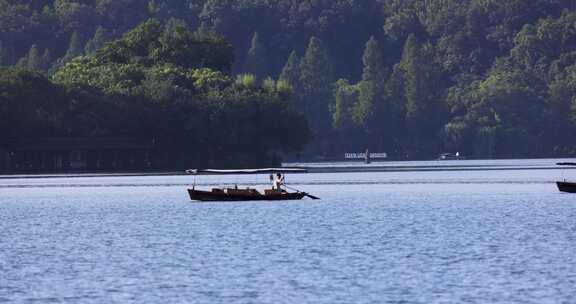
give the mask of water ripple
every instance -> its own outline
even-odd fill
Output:
[[[58,302],[81,303],[455,303],[573,303],[576,298],[576,206],[573,195],[559,194],[551,183],[543,182],[551,177],[534,170],[533,174],[471,173],[464,176],[452,173],[412,173],[408,175],[364,174],[311,175],[291,177],[291,181],[323,199],[272,203],[192,204],[186,198],[184,182],[175,182],[174,177],[126,177],[120,182],[115,178],[90,178],[75,182],[86,187],[36,187],[47,181],[29,181],[30,188],[5,187],[0,197],[0,303],[45,303]],[[463,183],[466,179],[481,180],[500,179],[498,183]],[[138,186],[104,186],[124,183]],[[406,181],[385,183],[387,179]],[[18,186],[27,182],[15,181]]]

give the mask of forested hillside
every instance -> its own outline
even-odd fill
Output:
[[[255,82],[249,86],[272,87],[271,79],[280,79],[280,87],[289,83],[291,93],[277,93],[307,118],[313,136],[305,151],[308,157],[337,155],[367,149],[388,153],[397,158],[429,158],[441,152],[460,152],[471,157],[563,156],[576,155],[576,2],[572,0],[379,0],[149,0],[0,0],[0,65],[12,65],[43,73],[62,86],[90,85],[106,96],[140,94],[164,100],[177,98],[157,88],[168,85],[163,77],[197,79],[202,68],[208,68],[229,82]],[[135,49],[125,52],[131,38],[123,34],[152,17],[163,25],[163,38],[175,41],[174,49],[159,49],[144,56]],[[177,40],[182,26],[193,32],[224,36],[225,40],[212,39],[216,48],[209,56]],[[164,74],[162,67],[167,64],[182,66],[188,72],[175,68]],[[132,73],[143,75],[137,83],[130,83]],[[130,107],[139,108],[138,103],[124,99]],[[227,40],[231,45],[229,52],[222,48]],[[290,137],[290,132],[282,132],[277,137]],[[187,133],[191,139],[198,134]]]
[[[294,106],[290,103],[291,89],[287,82],[268,78],[259,84],[252,75],[228,76],[233,57],[231,45],[212,31],[189,31],[183,26],[151,19],[98,49],[94,54],[76,57],[55,68],[49,79],[40,72],[16,68],[0,68],[0,144],[8,145],[12,142],[46,138],[144,138],[154,141],[155,150],[153,161],[157,169],[180,169],[192,166],[240,167],[274,165],[279,162],[279,153],[298,152],[309,139],[309,130],[305,118],[294,110]]]

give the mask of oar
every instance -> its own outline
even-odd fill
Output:
[[[320,200],[320,198],[312,195],[308,193],[304,192],[302,192],[299,190],[288,186],[284,184],[285,187],[292,190],[297,191],[299,193],[301,193],[310,198],[316,200]]]

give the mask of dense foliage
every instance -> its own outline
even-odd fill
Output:
[[[186,166],[217,166],[228,167],[270,165],[278,161],[279,153],[298,151],[308,139],[308,129],[305,119],[295,111],[290,103],[291,90],[287,83],[269,78],[261,84],[257,84],[253,76],[245,75],[235,78],[226,74],[232,62],[232,50],[229,44],[212,32],[190,32],[181,26],[168,27],[155,20],[149,20],[127,33],[122,38],[106,44],[92,55],[76,57],[58,67],[52,76],[53,83],[40,73],[16,69],[0,70],[0,115],[4,116],[0,128],[3,135],[2,141],[52,136],[63,137],[138,137],[153,138],[156,143],[162,168],[182,168]]]
[[[265,103],[270,94],[285,101],[284,92],[270,93],[271,80],[263,81],[268,76],[284,80],[277,87],[289,83],[293,91],[293,105],[307,117],[313,132],[313,140],[306,150],[309,156],[326,156],[367,149],[391,153],[395,157],[424,158],[443,152],[460,152],[472,157],[559,156],[576,154],[576,3],[572,0],[314,0],[237,0],[148,0],[24,0],[18,1],[0,0],[0,65],[16,65],[33,70],[46,71],[67,88],[86,84],[99,88],[107,98],[116,100],[118,95],[133,97],[120,101],[139,111],[143,96],[160,104],[178,104],[182,96],[200,96],[204,99],[214,98],[214,91],[250,102]],[[167,24],[161,28],[153,22],[140,26],[136,32],[101,48],[108,41],[118,37],[148,18],[155,18]],[[239,82],[254,88],[240,95]],[[252,128],[237,121],[240,129]],[[85,53],[91,56],[72,59]],[[213,33],[225,36],[225,42]],[[195,29],[194,34],[184,29]],[[151,40],[140,34],[151,35]]]

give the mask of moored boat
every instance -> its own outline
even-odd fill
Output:
[[[571,182],[564,180],[562,181],[557,181],[556,184],[558,188],[559,191],[569,193],[576,193],[576,182]],[[560,163],[557,163],[557,165],[564,166],[569,166],[576,167],[576,163],[568,162],[564,162]]]
[[[458,152],[457,152],[453,154],[451,153],[443,153],[438,156],[437,160],[462,160],[466,159],[465,157]]]
[[[556,183],[559,190],[559,191],[563,192],[572,193],[576,193],[576,182],[559,181],[557,182]]]

